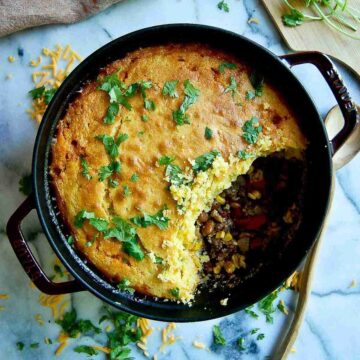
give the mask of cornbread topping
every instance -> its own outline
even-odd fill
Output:
[[[193,298],[207,265],[214,262],[212,251],[206,248],[206,239],[198,218],[212,210],[214,200],[223,207],[227,205],[222,193],[236,183],[238,177],[252,171],[252,163],[274,153],[281,153],[283,159],[301,159],[306,143],[293,114],[280,94],[256,72],[233,56],[198,44],[188,45],[176,44],[139,49],[114,62],[101,71],[97,79],[84,85],[82,92],[69,106],[67,112],[59,123],[52,151],[51,173],[58,206],[62,217],[69,229],[69,241],[107,278],[119,285],[120,291],[136,291],[140,293],[187,302]],[[241,249],[239,245],[228,254],[235,257],[232,262],[236,268],[244,268]],[[254,187],[247,195],[251,201],[259,201],[263,194]],[[230,230],[214,236],[232,242]]]

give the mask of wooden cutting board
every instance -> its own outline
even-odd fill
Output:
[[[306,22],[301,25],[294,28],[284,26],[281,17],[284,13],[289,12],[289,8],[284,4],[283,0],[262,0],[270,15],[275,23],[288,46],[295,51],[317,50],[330,55],[348,65],[360,76],[360,40],[352,39],[332,29],[322,21],[318,21]],[[349,0],[350,5],[360,10],[360,0]],[[360,36],[360,29],[354,34]],[[309,13],[308,8],[304,12]]]

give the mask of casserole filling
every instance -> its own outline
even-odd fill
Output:
[[[255,160],[248,172],[238,177],[231,187],[216,197],[209,212],[202,212],[197,221],[199,236],[204,241],[204,251],[209,257],[208,261],[204,263],[203,270],[205,279],[211,283],[211,287],[232,288],[258,270],[264,262],[277,257],[292,239],[301,221],[301,203],[305,173],[305,163],[301,160],[294,158],[286,159],[283,153],[278,153]]]

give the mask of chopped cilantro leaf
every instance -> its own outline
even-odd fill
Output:
[[[145,214],[144,212],[143,216],[139,215],[131,218],[130,221],[134,224],[139,227],[145,228],[151,225],[156,225],[159,229],[163,230],[167,229],[168,225],[168,223],[170,219],[164,215],[164,210],[166,210],[166,207],[157,212],[157,213],[153,215]]]
[[[45,86],[41,86],[41,87],[30,90],[29,93],[32,97],[34,100],[44,98],[44,102],[47,106],[49,104],[57,89],[56,88],[46,89],[45,90]]]
[[[173,297],[178,298],[179,298],[180,294],[179,288],[173,288],[169,290],[170,293]]]
[[[235,76],[231,75],[230,78],[230,83],[228,87],[224,90],[224,94],[230,92],[231,92],[233,97],[237,92],[237,82]]]
[[[271,323],[273,323],[273,319],[272,314],[276,311],[273,305],[274,302],[277,297],[278,293],[278,291],[274,291],[258,302],[258,307],[260,311],[264,314],[266,318],[266,322]]]
[[[111,136],[107,135],[98,135],[94,138],[103,142],[105,149],[108,154],[112,159],[116,158],[119,154],[119,150],[118,149],[121,143],[127,140],[129,135],[125,134],[120,134],[116,140]]]
[[[73,245],[74,241],[74,237],[70,235],[67,239],[67,243],[70,245]]]
[[[256,312],[252,310],[252,306],[250,307],[249,307],[244,310],[246,314],[250,315],[253,318],[258,319],[259,317],[259,316]]]
[[[159,264],[163,264],[163,258],[160,257],[155,254],[154,255],[155,260],[154,263]]]
[[[230,10],[229,6],[226,2],[225,0],[221,0],[217,5],[217,6],[219,10],[223,10],[225,12],[229,12]]]
[[[86,345],[80,345],[74,348],[74,352],[80,353],[84,353],[90,355],[90,356],[95,355],[99,354],[98,353],[93,347]]]
[[[249,90],[245,92],[247,93],[246,94],[245,96],[246,100],[252,100],[256,97],[254,92]]]
[[[40,86],[42,87],[35,88],[29,91],[29,93],[34,100],[37,99],[41,98],[44,94],[45,90],[45,86]]]
[[[25,345],[24,344],[23,342],[17,342],[16,345],[18,350],[22,351],[23,350]]]
[[[62,269],[59,265],[55,264],[54,267],[54,269],[55,273],[59,274],[60,277],[63,277],[64,275],[64,273]]]
[[[178,96],[178,94],[176,90],[176,87],[179,81],[177,80],[173,80],[169,81],[166,81],[163,87],[162,92],[163,95],[168,95],[173,98],[177,98]]]
[[[35,349],[39,347],[39,343],[31,343],[30,346],[31,349]]]
[[[260,341],[258,340],[263,340],[265,338],[265,334],[261,333],[259,334],[258,335],[256,339],[256,340]]]
[[[199,172],[208,170],[212,165],[212,164],[217,156],[221,156],[219,151],[215,149],[196,158],[192,168],[195,174],[199,173]]]
[[[237,68],[237,65],[235,64],[224,61],[225,62],[223,62],[219,65],[218,69],[220,73],[224,73],[225,69],[226,68],[232,70]]]
[[[153,100],[145,99],[144,102],[144,108],[147,110],[154,111],[156,108],[155,102]]]
[[[131,191],[128,185],[126,184],[124,185],[123,186],[123,193],[124,197],[127,197],[131,195]]]
[[[255,328],[251,330],[250,333],[251,335],[252,333],[252,335],[257,333],[260,329],[261,328]]]
[[[179,166],[173,164],[169,164],[166,168],[165,175],[173,185],[178,186],[179,186],[185,182],[185,179],[181,169]]]
[[[144,258],[144,254],[138,242],[136,230],[126,221],[119,217],[115,216],[112,220],[115,225],[115,227],[108,229],[105,233],[105,238],[115,238],[122,242],[124,252],[133,257],[137,260],[141,260]]]
[[[254,144],[257,142],[259,134],[260,134],[262,130],[262,126],[260,124],[259,126],[259,121],[256,117],[252,117],[251,119],[245,122],[242,128],[243,132],[242,138],[250,144]]]
[[[109,225],[109,223],[107,220],[99,218],[92,218],[88,220],[90,224],[91,225],[97,230],[101,232],[105,232],[107,229]]]
[[[31,194],[32,190],[32,175],[30,174],[28,175],[24,175],[19,181],[19,191],[25,195],[27,196]]]
[[[212,139],[213,135],[213,131],[210,128],[206,127],[205,130],[204,135],[207,140],[208,140]]]
[[[119,104],[116,102],[112,102],[114,103],[110,103],[109,108],[108,106],[107,112],[103,120],[104,123],[107,124],[113,124],[115,120],[115,118],[119,111]]]
[[[80,161],[82,168],[81,175],[85,177],[87,180],[91,180],[92,178],[89,171],[90,170],[89,165],[87,161],[84,157],[80,156]]]
[[[103,181],[107,178],[111,176],[115,173],[120,173],[121,169],[121,162],[119,161],[112,161],[109,165],[105,166],[101,166],[99,170],[99,181]]]
[[[111,178],[110,177],[108,182],[109,182],[110,187],[115,188],[117,188],[119,184],[119,183],[118,181]]]
[[[246,350],[246,348],[244,344],[245,344],[245,339],[242,337],[241,337],[237,340],[237,344],[238,346],[240,351],[242,351]]]
[[[285,14],[282,16],[282,20],[284,25],[290,27],[295,27],[302,24],[304,20],[304,15],[299,11],[295,9],[291,9],[290,13]]]
[[[175,157],[167,156],[168,155],[164,155],[158,159],[158,163],[160,166],[163,165],[168,165],[172,163],[175,159]]]
[[[241,160],[246,160],[250,158],[254,157],[254,155],[250,153],[248,153],[244,150],[240,150],[237,155]]]
[[[97,327],[89,320],[81,320],[83,319],[78,320],[76,310],[72,309],[71,311],[67,312],[63,315],[62,319],[55,320],[56,323],[61,326],[65,333],[66,333],[73,338],[77,337],[79,333],[86,335],[93,333],[100,333],[101,330]]]
[[[256,71],[252,71],[250,75],[250,81],[255,91],[255,96],[259,96],[258,97],[262,96],[263,92],[264,82],[264,78],[261,74]]]
[[[213,331],[214,343],[218,345],[222,345],[222,346],[226,345],[226,341],[222,334],[220,327],[218,325],[214,325],[213,327]]]
[[[141,114],[141,119],[143,122],[147,122],[149,119],[148,115],[144,114],[142,116]]]
[[[130,281],[126,278],[125,278],[121,280],[117,286],[118,289],[121,290],[126,291],[132,294],[136,291],[134,289],[130,287]]]
[[[132,182],[137,182],[139,179],[139,175],[136,173],[132,174],[132,175],[130,179]]]
[[[200,94],[200,90],[194,87],[189,80],[185,80],[184,85],[184,89],[185,97],[179,109],[173,112],[173,120],[175,121],[177,125],[181,125],[188,124],[190,123],[188,116],[184,113],[189,109],[189,107],[195,103]]]
[[[48,105],[53,97],[57,90],[56,88],[50,88],[52,89],[45,90],[44,95],[44,101],[46,105]]]
[[[80,213],[79,211],[75,217],[74,224],[77,228],[81,228],[82,227],[85,220],[86,219],[90,219],[95,218],[95,213],[93,212],[89,212],[85,210],[81,210]]]

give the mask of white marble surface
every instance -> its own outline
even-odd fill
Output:
[[[9,293],[10,299],[0,301],[5,308],[0,314],[0,359],[51,359],[57,345],[46,345],[42,342],[45,335],[55,340],[60,328],[52,322],[49,309],[40,306],[38,302],[39,291],[29,288],[29,281],[14,255],[4,232],[6,223],[10,215],[24,198],[18,191],[18,182],[21,176],[30,172],[33,144],[38,125],[28,119],[25,109],[30,105],[27,92],[32,86],[28,62],[39,54],[43,47],[52,47],[59,42],[63,44],[71,43],[80,54],[86,56],[110,40],[134,30],[157,24],[184,22],[208,24],[228,29],[251,38],[277,54],[287,51],[259,1],[249,0],[228,0],[231,9],[229,14],[219,11],[216,6],[217,0],[126,0],[100,14],[74,25],[48,26],[19,33],[0,40],[0,173],[0,293]],[[360,359],[360,343],[357,338],[360,328],[359,287],[347,288],[353,278],[360,281],[360,215],[360,188],[358,184],[360,173],[360,158],[358,157],[337,173],[336,189],[329,227],[322,245],[311,296],[303,325],[295,345],[296,351],[290,355],[290,359]],[[263,359],[271,353],[290,318],[278,313],[272,326],[262,320],[251,320],[244,312],[221,319],[199,323],[178,325],[176,333],[184,339],[158,355],[160,359]],[[311,66],[300,66],[295,71],[312,95],[323,116],[336,102],[320,76]],[[31,246],[50,273],[54,259],[34,212],[25,222],[26,235],[31,238]],[[97,321],[102,303],[88,292],[68,296],[82,317]],[[240,353],[233,344],[237,338],[254,327],[260,327],[267,337],[259,343],[246,336],[248,349]],[[217,348],[212,346],[211,329],[214,323],[219,323],[228,342],[227,347]],[[72,351],[76,343],[94,343],[87,337],[73,341],[59,358],[66,359],[79,359],[85,357]],[[342,72],[356,100],[360,103],[360,87],[342,67]],[[18,341],[41,343],[38,349],[19,352],[14,344]],[[149,349],[152,355],[156,352],[161,337],[157,331],[151,338]],[[211,347],[211,352],[195,349],[191,344],[195,338]],[[289,309],[293,309],[294,295],[289,292],[283,294]],[[34,315],[40,313],[47,322],[41,327],[34,319]],[[246,23],[251,15],[261,20],[259,25]],[[132,355],[139,359],[144,358],[141,352],[135,349]],[[105,337],[99,336],[94,339],[99,344],[105,344]],[[11,64],[7,61],[7,56],[13,54],[17,60]],[[24,56],[18,57],[18,48],[24,49]],[[9,72],[13,75],[12,79],[4,80]],[[154,322],[155,326],[162,326],[166,324]]]

